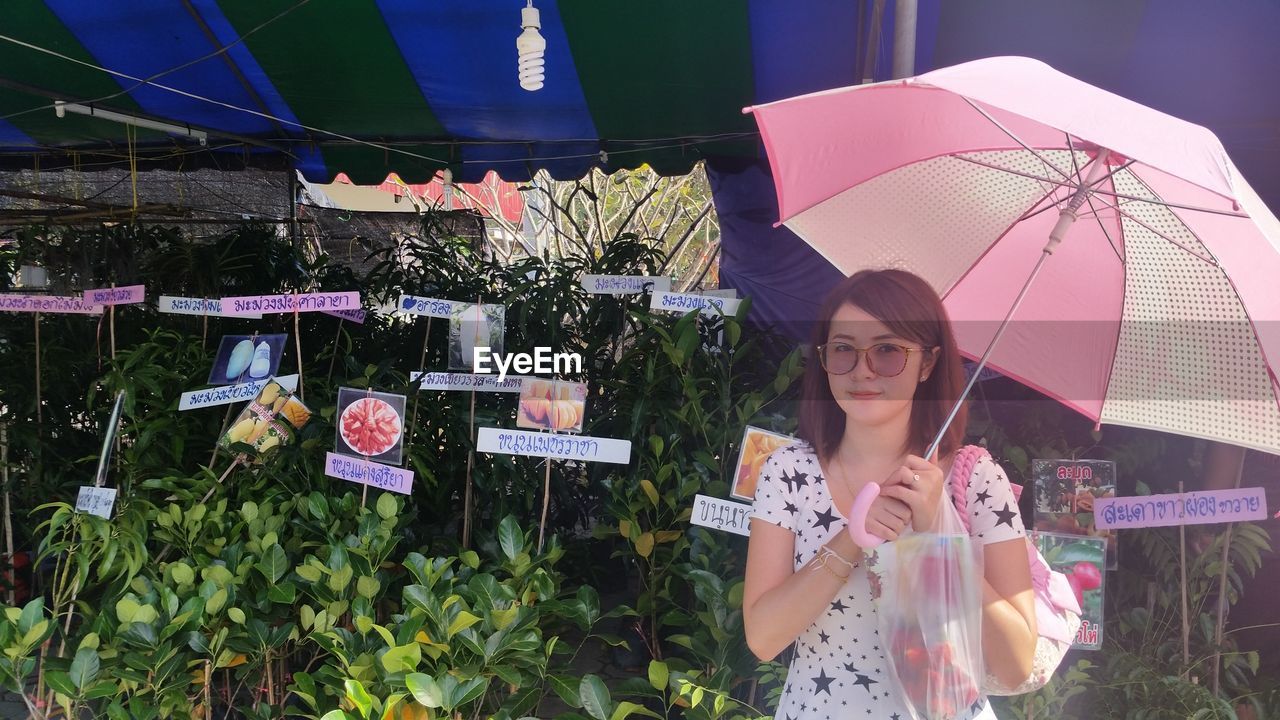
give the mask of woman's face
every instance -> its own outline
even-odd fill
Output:
[[[852,371],[842,374],[828,373],[828,382],[832,395],[845,414],[848,421],[860,426],[878,426],[909,415],[912,401],[918,384],[932,369],[936,352],[920,352],[921,344],[896,335],[879,320],[855,305],[845,303],[833,316],[826,340],[828,367],[851,361],[855,348],[872,348],[867,352],[857,352],[857,364]],[[906,354],[904,366],[898,350],[883,346],[887,344],[913,348]],[[895,370],[902,364],[902,371],[892,376],[877,374],[872,368],[885,373]],[[873,356],[868,364],[867,355]]]

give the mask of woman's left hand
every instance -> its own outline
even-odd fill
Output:
[[[911,524],[914,530],[921,531],[932,529],[941,499],[945,479],[942,470],[936,463],[937,456],[935,452],[934,462],[914,455],[908,455],[904,464],[882,483],[881,495],[897,499],[901,501],[911,508],[912,515]]]

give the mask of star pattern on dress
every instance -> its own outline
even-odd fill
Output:
[[[830,684],[834,682],[835,678],[825,676],[825,670],[820,668],[820,673],[818,677],[810,678],[815,684],[814,693],[825,692],[829,695],[831,695],[829,688]]]
[[[828,507],[820,513],[814,513],[815,519],[812,527],[821,527],[825,530],[829,530],[829,526],[839,520],[838,516],[831,512],[832,508]]]
[[[785,472],[782,473],[782,481],[788,485],[790,492],[795,492],[801,487],[808,485],[807,474],[803,473],[796,469],[792,469],[794,470],[789,474]]]
[[[1016,517],[1017,513],[1009,509],[1009,505],[1006,501],[1004,505],[1004,509],[995,511],[997,518],[997,525],[1004,524],[1013,529],[1012,519]]]
[[[849,581],[849,588],[828,600],[829,605],[797,639],[789,669],[795,679],[779,702],[778,720],[815,720],[823,718],[882,720],[911,720],[889,678],[891,670],[884,637],[877,631],[874,598],[867,580],[861,575]],[[844,527],[812,446],[802,441],[773,456],[768,473],[762,473],[752,514],[793,532],[796,568],[811,559],[831,535]],[[1007,482],[998,476],[994,464],[984,462],[972,478],[969,507],[975,540],[984,532],[989,542],[1023,534],[1015,502]],[[989,710],[984,698],[970,711],[957,715],[957,720],[966,720]],[[802,684],[808,678],[813,686]]]

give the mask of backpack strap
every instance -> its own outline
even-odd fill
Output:
[[[953,504],[959,515],[966,531],[970,531],[970,522],[967,510],[967,494],[973,472],[978,462],[985,457],[990,457],[989,452],[983,447],[976,445],[965,445],[956,451],[950,472],[950,487],[952,494]]]

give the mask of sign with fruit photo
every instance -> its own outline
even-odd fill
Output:
[[[1094,501],[1101,498],[1116,497],[1116,467],[1114,462],[1101,460],[1037,459],[1031,465],[1032,479],[1035,490],[1034,528],[1040,531],[1103,538],[1107,544],[1106,569],[1116,569],[1118,560],[1117,551],[1118,536],[1115,531],[1097,529],[1094,517]]]
[[[263,387],[255,399],[249,402],[218,441],[218,445],[234,453],[239,453],[260,461],[263,454],[274,448],[291,442],[299,431],[310,419],[311,411],[285,387],[271,378]]]
[[[776,450],[796,442],[796,438],[772,432],[751,426],[747,426],[742,441],[732,489],[730,493],[732,497],[747,501],[752,501],[761,468],[770,454]]]
[[[575,433],[582,432],[588,388],[586,383],[546,380],[525,380],[522,385],[516,427],[532,429],[541,429]]]
[[[401,465],[403,458],[406,396],[345,387],[339,389],[337,409],[337,428],[334,452],[344,455],[359,457],[390,465]]]
[[[1094,650],[1101,649],[1103,638],[1104,581],[1105,577],[1104,566],[1107,543],[1105,538],[1091,537],[1038,531],[1032,533],[1033,540],[1051,568],[1064,574],[1082,608],[1081,623],[1073,648]]]

